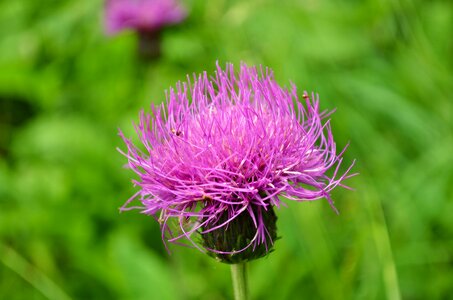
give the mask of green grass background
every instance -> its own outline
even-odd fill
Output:
[[[140,109],[164,100],[164,90],[189,73],[214,70],[216,61],[267,65],[274,69],[277,80],[284,86],[293,81],[300,89],[320,93],[322,108],[337,109],[331,120],[338,147],[351,143],[345,156],[347,161],[358,160],[355,170],[361,174],[347,182],[357,191],[335,190],[332,194],[341,213],[338,217],[324,200],[311,203],[292,203],[278,211],[279,240],[272,255],[250,264],[250,287],[252,299],[447,299],[453,295],[453,126],[452,122],[453,58],[453,1],[389,0],[343,1],[198,0],[185,1],[190,16],[184,23],[163,33],[161,58],[146,64],[136,56],[136,36],[130,32],[107,38],[102,31],[102,0],[56,1],[0,1],[0,299],[232,299],[229,268],[195,250],[172,246],[170,256],[163,249],[158,226],[152,218],[133,212],[119,214],[118,209],[134,192],[131,182],[134,173],[122,168],[126,161],[114,148],[124,146],[116,131],[120,126],[130,137]]]

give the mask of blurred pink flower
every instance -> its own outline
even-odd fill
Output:
[[[181,22],[186,16],[186,10],[175,0],[107,0],[105,8],[105,22],[106,32],[112,35],[126,29],[133,29],[139,32],[150,32],[157,31],[163,27]]]

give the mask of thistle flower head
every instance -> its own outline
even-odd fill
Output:
[[[186,12],[176,0],[107,0],[105,10],[105,25],[108,34],[115,34],[125,29],[133,29],[140,32],[151,32],[156,31],[165,26],[181,22],[186,16]]]
[[[304,92],[300,98],[293,84],[290,89],[283,88],[277,84],[270,69],[255,68],[242,64],[237,74],[232,65],[228,64],[225,70],[218,66],[214,76],[210,77],[205,73],[176,85],[176,89],[169,89],[166,103],[152,108],[152,114],[141,113],[136,129],[142,146],[138,148],[120,132],[127,146],[128,166],[138,175],[138,179],[133,181],[139,188],[137,194],[127,201],[122,210],[134,208],[126,206],[135,198],[140,199],[142,212],[154,216],[161,223],[163,241],[176,242],[186,240],[196,247],[207,251],[224,262],[233,263],[254,259],[265,255],[271,250],[276,237],[276,218],[274,207],[280,208],[283,199],[298,201],[312,201],[325,198],[335,211],[329,192],[348,178],[352,164],[343,174],[338,175],[343,151],[338,154],[328,119],[330,112],[320,111],[318,98]]]

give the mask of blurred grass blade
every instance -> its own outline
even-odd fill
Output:
[[[10,247],[0,245],[0,261],[6,266],[21,277],[46,297],[49,299],[62,300],[67,300],[71,299],[56,283],[42,272],[32,265],[24,258],[20,254]]]

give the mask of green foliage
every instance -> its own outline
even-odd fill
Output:
[[[280,237],[271,256],[250,263],[250,290],[253,299],[445,299],[452,295],[453,177],[452,97],[453,73],[453,3],[448,1],[377,1],[197,0],[185,1],[190,13],[187,22],[163,32],[161,59],[146,63],[136,55],[136,36],[131,32],[109,38],[102,33],[102,0],[30,1],[0,1],[0,299],[231,299],[232,293],[228,267],[195,250],[171,245],[169,256],[161,243],[159,226],[151,218],[135,212],[119,214],[118,209],[135,191],[130,181],[133,173],[122,168],[126,161],[114,148],[123,146],[116,129],[121,127],[127,136],[133,136],[132,121],[137,119],[139,109],[164,101],[164,90],[191,72],[213,71],[215,62],[262,64],[273,68],[279,82],[288,85],[290,80],[302,90],[319,92],[323,108],[337,108],[331,123],[340,149],[350,141],[345,161],[359,160],[355,169],[361,174],[348,182],[356,191],[337,190],[332,194],[341,213],[338,217],[326,202],[292,203],[277,211]]]

